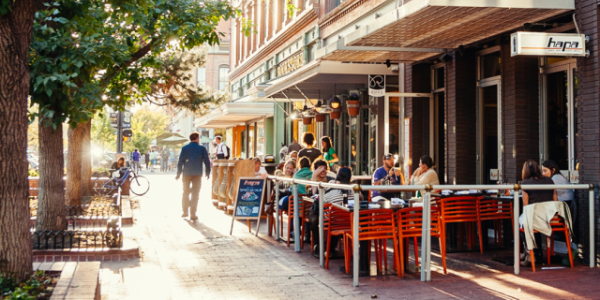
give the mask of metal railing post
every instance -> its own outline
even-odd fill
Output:
[[[324,209],[325,193],[323,188],[322,188],[319,183],[319,247],[319,254],[320,266],[324,268],[324,261],[325,263],[324,255],[324,251],[325,247],[324,242]]]
[[[423,209],[422,230],[421,253],[421,281],[431,281],[430,266],[430,259],[431,229],[431,185],[425,185],[425,193],[423,199]]]
[[[589,238],[590,244],[589,248],[590,256],[590,268],[594,268],[596,263],[595,244],[595,210],[595,200],[594,185],[590,183],[589,192]],[[567,247],[570,247],[570,241],[567,241]]]
[[[294,232],[294,244],[295,252],[299,252],[301,251],[300,244],[301,246],[300,235],[300,230],[299,209],[298,188],[297,184],[294,181],[293,186],[293,200],[294,214],[293,218]]]
[[[513,188],[514,192],[513,214],[514,220],[513,218],[514,238],[513,236],[514,242],[514,274],[519,276],[520,270],[520,234],[519,219],[520,215],[519,204],[519,197],[520,185],[516,183]]]
[[[280,224],[279,219],[280,221],[279,201],[280,196],[279,185],[276,177],[275,180],[275,220],[276,234],[276,238],[278,241],[281,237],[280,232]]]
[[[266,179],[267,186],[266,201],[270,201],[272,192],[271,186],[271,182],[272,183],[270,179]],[[270,218],[268,214],[267,217],[267,233],[269,233],[271,229],[272,224],[271,223],[271,216]],[[258,234],[258,229],[257,232],[256,234]],[[260,220],[257,221],[260,222]]]
[[[352,230],[353,242],[353,286],[356,287],[359,285],[359,273],[360,269],[359,258],[359,230],[360,198],[360,189],[361,191],[360,185],[354,185],[353,189],[354,193],[353,226]]]

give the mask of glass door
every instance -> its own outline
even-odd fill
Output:
[[[476,129],[477,137],[477,184],[494,184],[502,182],[503,166],[502,156],[503,156],[502,118],[501,75],[502,64],[500,46],[494,46],[478,52],[477,69],[477,103],[476,101],[477,121],[478,125]]]
[[[542,161],[551,159],[556,162],[567,178],[572,172],[576,182],[578,168],[575,149],[577,130],[576,122],[577,116],[577,104],[575,100],[575,96],[577,92],[576,61],[575,59],[564,59],[548,58],[544,60],[545,65],[541,70],[542,89],[541,87],[542,100],[540,107],[541,124],[540,129],[540,156]]]
[[[480,85],[478,91],[478,106],[479,125],[477,129],[479,138],[479,148],[478,163],[480,172],[478,184],[494,184],[502,180],[502,142],[501,109],[500,80],[488,81]]]

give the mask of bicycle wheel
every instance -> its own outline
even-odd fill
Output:
[[[149,190],[150,186],[148,179],[143,176],[139,175],[135,176],[130,177],[130,191],[139,196],[146,194]]]
[[[110,196],[116,192],[116,184],[113,178],[106,182],[106,178],[98,177],[93,183],[93,190],[95,195],[100,196]]]

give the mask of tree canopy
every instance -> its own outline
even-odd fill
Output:
[[[158,85],[167,86],[173,82],[172,72],[165,72],[177,57],[168,53],[178,47],[184,51],[204,44],[217,45],[222,34],[215,30],[219,22],[236,16],[240,13],[226,2],[218,1],[203,2],[184,0],[60,0],[45,4],[45,9],[36,12],[30,55],[31,79],[30,93],[33,103],[39,104],[39,116],[56,124],[67,121],[73,126],[87,121],[106,104],[118,110],[133,103],[140,103],[149,95],[156,95]],[[165,97],[163,88],[162,98],[169,98],[169,105],[185,107],[193,111],[204,108],[213,98],[200,93]]]

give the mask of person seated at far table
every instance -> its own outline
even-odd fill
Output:
[[[293,178],[297,179],[306,180],[310,180],[312,176],[312,172],[310,168],[310,160],[306,157],[301,157],[298,163],[299,170],[294,174]],[[289,199],[289,195],[281,199],[279,207],[283,210],[287,211],[288,207]],[[298,184],[297,187],[298,191],[298,195],[306,194],[306,185]],[[293,189],[291,192],[293,193]]]
[[[329,170],[328,163],[324,159],[320,158],[315,160],[312,167],[313,171],[311,181],[322,182],[329,182],[335,179],[332,173],[328,172]],[[311,186],[311,191],[313,195],[318,193],[318,186]]]
[[[254,158],[255,166],[255,177],[266,178],[268,174],[264,167],[262,167],[262,162],[260,158]]]
[[[439,179],[437,174],[433,168],[433,161],[431,157],[427,155],[425,155],[420,158],[419,162],[419,166],[412,175],[411,182],[412,185],[439,185]],[[424,190],[420,190],[421,198],[425,192]]]
[[[372,185],[388,185],[387,181],[389,180],[389,185],[404,185],[404,176],[401,169],[394,167],[394,156],[390,153],[383,156],[383,166],[375,170],[372,177]],[[372,191],[371,198],[373,201],[376,197],[380,196],[389,200],[390,200],[396,196],[396,193],[389,193],[376,191]]]

